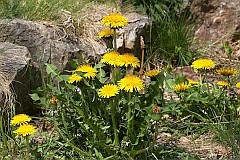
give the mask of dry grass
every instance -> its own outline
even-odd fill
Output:
[[[105,46],[105,43],[97,37],[100,30],[104,28],[100,23],[102,18],[110,13],[116,12],[117,11],[114,6],[113,4],[107,4],[95,5],[97,4],[93,2],[86,6],[82,11],[79,19],[78,18],[78,23],[81,24],[81,33],[80,37],[86,44],[85,43],[86,47],[88,45],[92,47],[94,49],[95,53],[99,53],[97,45],[99,45],[99,43],[104,46]]]
[[[0,85],[1,83],[0,90],[0,101],[3,105],[2,107],[1,105],[1,109],[5,109],[7,108],[2,108],[3,107],[7,107],[9,102],[10,102],[13,96],[12,92],[10,88],[10,83],[11,83],[7,78],[6,74],[5,73],[0,71]]]

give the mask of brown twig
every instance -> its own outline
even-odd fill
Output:
[[[139,70],[140,79],[143,80],[143,71],[144,57],[144,51],[145,47],[144,40],[142,36],[140,36],[140,42],[142,54],[141,61],[140,72]],[[142,94],[144,93],[144,90],[140,90],[139,93]]]
[[[140,41],[142,54],[141,61],[140,72],[139,70],[140,76],[141,81],[143,78],[143,71],[144,57],[144,53],[145,47],[144,40],[142,36],[140,36]]]

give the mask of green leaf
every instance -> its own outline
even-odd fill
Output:
[[[45,63],[47,64],[45,64],[46,66],[46,71],[48,75],[52,75],[57,76],[59,72],[57,68],[57,67],[52,64]]]
[[[43,107],[46,107],[47,105],[47,99],[44,97],[42,97],[39,99],[40,101],[39,105]]]
[[[32,93],[34,94],[29,94],[31,98],[33,101],[37,101],[41,99],[40,98],[37,93]]]
[[[160,114],[153,114],[152,113],[151,118],[156,121],[160,120],[161,117]]]
[[[94,68],[101,68],[107,65],[103,64],[105,63],[99,62],[100,63],[96,64]]]
[[[91,128],[86,124],[84,124],[84,125],[87,130]]]
[[[161,87],[163,86],[165,78],[164,71],[161,71],[156,77]]]
[[[173,84],[174,86],[176,82],[172,79],[168,79],[167,81],[166,79],[166,84],[168,88],[172,88]]]
[[[59,93],[59,91],[58,87],[55,87],[52,85],[47,84],[48,88],[52,91],[56,93]]]
[[[207,122],[206,118],[203,117],[199,114],[188,109],[186,110],[193,115],[195,117],[204,122]]]
[[[69,87],[67,88],[73,91],[75,91],[77,88],[78,87],[71,84],[67,83],[66,82],[66,86]]]
[[[99,152],[98,152],[96,148],[94,148],[95,154],[97,158],[98,156],[99,160],[102,160],[103,158],[102,154]]]
[[[112,126],[105,126],[101,128],[102,130],[106,130],[110,128]]]
[[[66,82],[67,82],[70,76],[71,75],[60,75],[61,79],[62,79]]]
[[[208,97],[202,98],[204,97],[202,97],[196,92],[195,92],[191,94],[185,99],[188,101],[195,101],[199,102],[199,101],[203,103],[209,103]]]
[[[109,79],[107,78],[103,78],[99,79],[99,81],[103,84]]]

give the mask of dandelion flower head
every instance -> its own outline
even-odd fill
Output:
[[[77,67],[76,71],[80,71],[86,74],[82,75],[86,78],[91,79],[89,78],[94,78],[96,76],[97,70],[93,68],[89,65],[82,65],[78,67]]]
[[[184,92],[188,90],[189,89],[189,85],[184,83],[179,83],[181,84],[177,84],[173,86],[174,89],[179,92]]]
[[[234,75],[238,73],[236,69],[234,68],[221,68],[215,71],[217,72],[215,73],[220,74],[224,76],[227,76]]]
[[[25,125],[21,125],[16,131],[14,131],[17,135],[21,136],[25,136],[24,137],[35,133],[36,132],[37,132],[34,126],[29,124],[23,124]]]
[[[24,114],[17,114],[19,115],[15,115],[12,119],[10,123],[12,125],[22,125],[27,123],[31,121],[31,119],[28,115]]]
[[[224,87],[230,86],[229,85],[229,83],[225,81],[221,81],[217,82],[217,85]]]
[[[240,83],[239,81],[236,85],[236,87],[240,89]]]
[[[198,82],[197,82],[191,79],[188,79],[188,83],[191,85],[198,85],[200,83]]]
[[[131,66],[135,68],[138,67],[140,67],[140,63],[139,59],[132,54],[130,53],[126,53],[124,54],[119,56],[118,61],[118,62],[120,66],[124,66],[126,67]]]
[[[155,69],[151,70],[150,70],[146,72],[145,71],[145,76],[152,77],[158,76],[157,75],[161,72],[159,70]]]
[[[114,52],[108,52],[104,54],[101,60],[102,63],[104,63],[115,66],[118,66],[119,62],[118,64],[118,56],[121,54],[117,52],[112,51]]]
[[[68,79],[68,83],[72,84],[72,83],[76,82],[80,82],[82,79],[82,77],[75,73],[76,74],[72,74]]]
[[[117,85],[109,84],[104,85],[100,90],[99,88],[98,94],[100,97],[105,98],[109,98],[115,96],[119,93],[119,87],[118,89]]]
[[[126,76],[122,79],[119,81],[118,80],[118,85],[121,90],[124,90],[128,92],[133,92],[134,90],[134,89],[138,91],[142,90],[144,88],[143,85],[143,81],[138,77],[134,75],[128,75]]]
[[[106,38],[111,36],[115,33],[114,32],[112,29],[108,28],[101,30],[98,35],[98,38]]]
[[[202,69],[207,70],[205,69],[210,69],[214,68],[216,64],[212,60],[208,59],[197,59],[199,60],[195,60],[192,64],[191,67],[193,67],[195,69]]]
[[[111,14],[110,14],[102,18],[101,24],[105,26],[109,26],[111,28],[120,28],[124,26],[127,26],[128,25],[128,21],[126,17],[122,16],[120,13],[113,13]]]

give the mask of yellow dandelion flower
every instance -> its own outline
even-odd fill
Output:
[[[191,67],[193,67],[195,69],[206,69],[204,70],[209,69],[210,69],[214,68],[216,64],[212,60],[208,59],[197,59],[199,60],[195,60],[192,64]]]
[[[197,82],[191,79],[188,79],[188,83],[191,85],[199,85],[199,82]]]
[[[124,26],[127,26],[128,24],[128,19],[127,21],[126,17],[123,16],[119,13],[113,13],[111,14],[110,14],[104,17],[103,18],[101,22],[102,25],[107,26],[111,28],[120,28]]]
[[[173,86],[174,89],[179,92],[184,92],[188,90],[189,89],[189,85],[184,83],[179,83],[181,84],[177,84]]]
[[[118,89],[117,85],[110,84],[106,84],[108,85],[104,85],[101,89],[99,89],[98,95],[103,98],[109,98],[115,96],[119,93],[119,87]]]
[[[74,75],[73,73],[70,77],[69,76],[68,83],[72,84],[72,83],[81,81],[82,79],[82,77],[75,73]]]
[[[89,65],[82,65],[78,67],[77,67],[76,71],[80,71],[85,73],[83,76],[89,79],[92,78],[94,78],[96,76],[97,70],[93,68]]]
[[[239,81],[236,85],[236,87],[240,89],[240,83]]]
[[[21,136],[25,136],[24,137],[28,135],[35,134],[33,133],[37,132],[34,126],[29,124],[23,124],[25,125],[21,125],[16,131],[14,131],[17,135]]]
[[[103,63],[104,63],[115,66],[119,66],[118,63],[119,65],[118,60],[118,56],[121,54],[117,52],[107,52],[109,53],[105,53],[102,58],[101,61]]]
[[[28,115],[24,114],[17,114],[19,115],[15,115],[12,119],[10,123],[12,125],[22,125],[27,123],[31,121],[31,119]]]
[[[101,30],[98,35],[98,38],[106,38],[112,36],[114,33],[113,29],[107,28],[102,30]]]
[[[234,75],[238,73],[236,69],[234,68],[221,68],[215,71],[217,72],[215,73],[220,74],[224,76],[227,76]]]
[[[225,81],[220,81],[216,84],[223,87],[225,87],[229,86],[229,83]]]
[[[157,75],[161,72],[159,70],[155,69],[151,70],[150,70],[146,72],[145,71],[145,76],[152,77],[158,76]]]
[[[138,91],[142,90],[143,88],[143,81],[138,77],[134,75],[128,75],[122,79],[119,82],[118,80],[118,85],[121,90],[124,90],[128,92],[133,92],[134,89]]]
[[[131,66],[135,68],[138,67],[140,67],[140,63],[139,59],[132,54],[130,53],[126,53],[122,55],[119,55],[118,62],[119,66],[124,66],[126,67]]]

